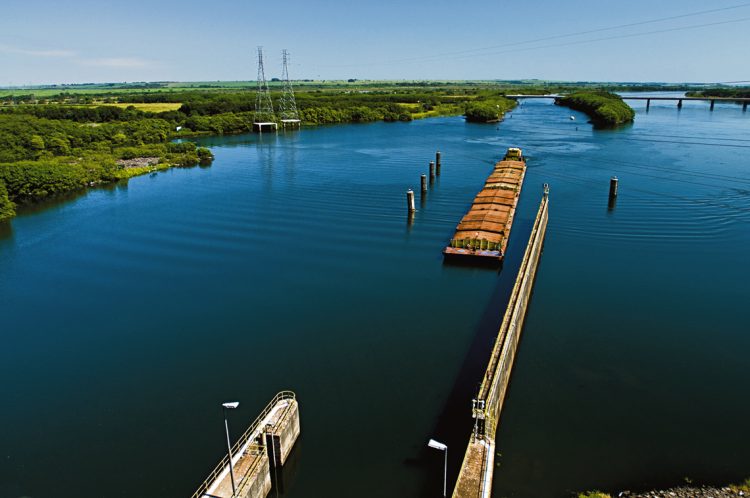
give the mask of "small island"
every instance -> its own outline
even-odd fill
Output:
[[[635,116],[634,110],[626,103],[622,99],[619,95],[605,91],[586,91],[574,93],[555,99],[556,104],[586,113],[590,118],[595,127],[613,127],[632,122]]]
[[[466,109],[464,115],[468,122],[483,123],[493,123],[501,121],[505,113],[511,110],[517,105],[516,101],[502,97],[484,101],[472,102],[466,105]]]

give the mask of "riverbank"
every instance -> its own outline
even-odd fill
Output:
[[[613,495],[599,492],[592,492],[578,495],[578,498],[733,498],[746,496],[750,496],[750,486],[746,485],[733,485],[722,487],[702,486],[698,487],[690,486],[682,486],[661,490],[657,490],[642,492],[623,491]]]
[[[185,167],[212,163],[213,155],[208,149],[196,147],[191,141],[165,147],[160,155],[143,157],[138,156],[125,159],[114,159],[113,155],[101,154],[91,154],[84,157],[61,157],[11,163],[0,163],[0,223],[15,217],[17,205],[28,204],[58,195],[131,178],[137,176],[176,167]],[[167,152],[170,148],[175,152]],[[155,148],[150,148],[152,154]]]

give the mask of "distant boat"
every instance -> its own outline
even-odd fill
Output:
[[[570,120],[575,120],[576,119],[575,116],[570,116]]]

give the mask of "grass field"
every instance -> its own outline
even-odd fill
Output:
[[[91,104],[96,106],[100,105],[107,106],[113,106],[122,108],[126,108],[132,106],[139,110],[146,112],[153,112],[155,113],[178,110],[182,105],[181,103],[113,103],[111,104]]]

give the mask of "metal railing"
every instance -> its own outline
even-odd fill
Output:
[[[293,400],[297,398],[293,391],[281,391],[268,403],[264,409],[249,426],[232,447],[232,454],[237,456],[241,447],[245,445],[251,437],[261,433],[258,429],[263,420],[280,401],[289,399]],[[198,488],[193,494],[191,498],[200,498],[204,496],[210,487],[228,466],[229,462],[229,456],[225,455],[220,462]],[[255,469],[255,463],[250,469]],[[245,475],[250,475],[249,471]],[[244,476],[239,479],[244,479]]]

